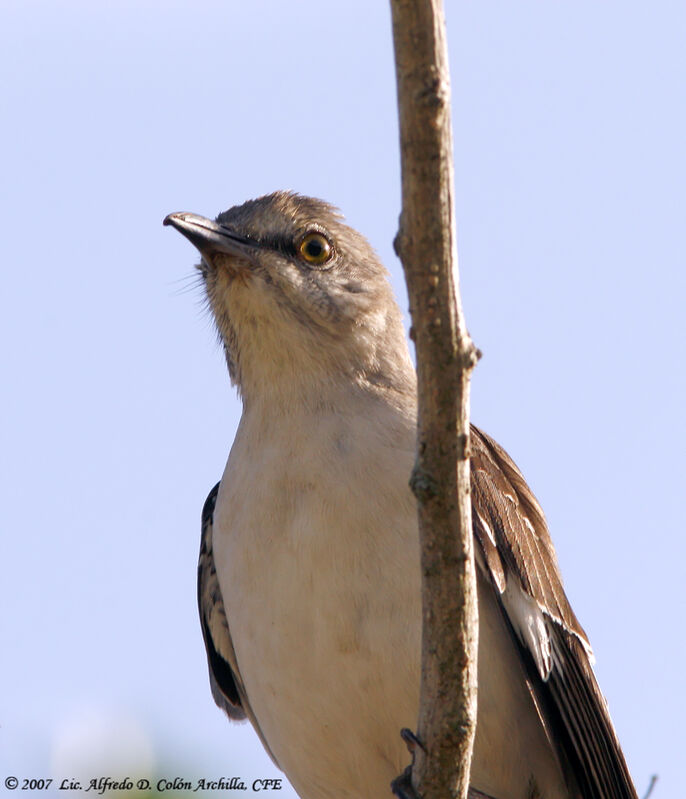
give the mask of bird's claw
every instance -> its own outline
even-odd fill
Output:
[[[399,799],[421,799],[415,790],[412,784],[412,766],[410,765],[396,778],[391,783],[391,789],[394,795]]]
[[[415,760],[416,752],[418,748],[425,752],[425,747],[413,731],[407,728],[403,728],[400,733],[401,737],[405,743],[409,752],[412,757],[412,764],[405,769],[402,774],[392,781],[391,785],[391,789],[394,795],[400,799],[421,799],[415,790],[412,784],[412,770]]]
[[[408,749],[414,760],[416,749],[419,748],[423,751],[426,752],[425,746],[423,744],[413,731],[408,728],[402,728],[400,734]]]

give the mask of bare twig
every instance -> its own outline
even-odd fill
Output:
[[[651,776],[650,782],[647,790],[643,798],[644,799],[649,799],[653,791],[654,787],[658,780],[658,775],[655,774]]]
[[[413,746],[412,788],[425,799],[466,798],[476,720],[476,676],[477,618],[469,485],[469,379],[478,354],[466,330],[459,296],[453,194],[452,136],[450,117],[450,88],[442,0],[391,0],[400,122],[403,207],[395,245],[406,274],[418,368],[418,454],[411,485],[418,501],[422,556],[423,626],[421,704],[417,735],[420,746]]]

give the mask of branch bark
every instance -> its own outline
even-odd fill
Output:
[[[452,140],[449,72],[442,0],[391,0],[400,126],[402,181],[402,211],[395,246],[404,268],[408,288],[418,370],[418,452],[411,484],[418,501],[421,548],[423,617],[421,702],[417,734],[421,746],[413,747],[412,788],[424,799],[466,798],[476,722],[477,614],[471,519],[469,458],[469,379],[478,354],[466,330],[459,294],[453,188]]]

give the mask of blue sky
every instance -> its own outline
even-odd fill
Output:
[[[400,204],[394,73],[387,2],[345,2],[62,2],[3,0],[0,30],[1,182],[3,290],[0,296],[0,344],[6,383],[1,399],[1,612],[0,776],[68,778],[78,771],[156,768],[161,775],[278,776],[248,726],[230,726],[211,702],[195,605],[195,575],[201,503],[221,474],[241,409],[192,278],[195,255],[186,241],[160,223],[171,210],[210,215],[276,188],[289,188],[331,200],[368,236],[390,269],[402,309],[407,306],[400,268],[391,250]],[[595,647],[599,676],[639,791],[659,772],[655,796],[669,799],[682,793],[684,690],[683,513],[685,444],[683,207],[686,182],[684,60],[686,10],[680,2],[447,2],[454,114],[459,252],[464,307],[471,333],[484,354],[473,379],[472,418],[502,443],[517,461],[546,511],[570,598]]]

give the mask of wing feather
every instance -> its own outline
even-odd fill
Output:
[[[224,710],[231,719],[237,721],[249,719],[267,752],[277,767],[278,763],[267,742],[252,711],[239,670],[213,556],[213,517],[220,485],[218,482],[209,494],[202,510],[201,543],[198,570],[198,601],[201,626],[207,654],[210,682],[213,697],[217,705]]]
[[[547,723],[553,726],[560,757],[572,771],[584,799],[638,799],[604,700],[592,670],[592,653],[589,642],[566,597],[554,550],[542,509],[513,461],[495,441],[472,425],[471,475],[474,531],[482,557],[478,558],[499,595],[502,609],[521,651],[529,672],[536,703],[544,709]]]
[[[198,567],[198,603],[202,632],[207,654],[211,690],[216,703],[234,720],[242,720],[247,717],[243,704],[244,690],[241,684],[234,651],[214,562],[212,545],[213,517],[219,486],[217,483],[208,496],[202,511],[202,522],[201,543]]]

